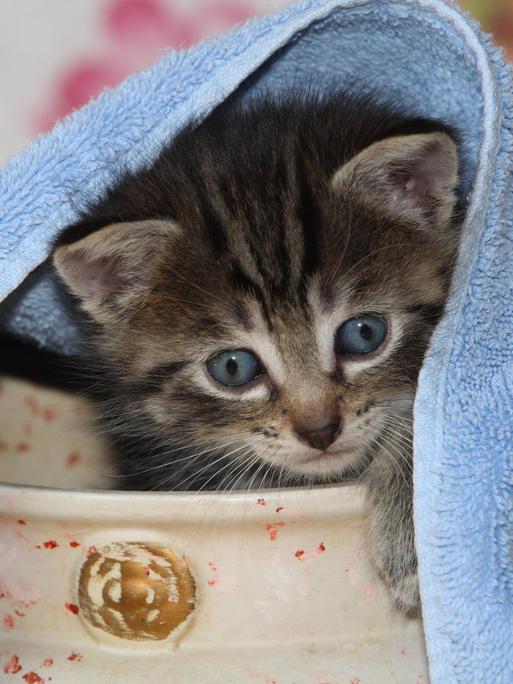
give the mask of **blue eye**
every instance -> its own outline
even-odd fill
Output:
[[[248,383],[263,373],[262,367],[256,357],[248,351],[242,350],[236,350],[223,352],[208,362],[207,367],[209,372],[213,378],[221,384],[230,387],[239,387]]]
[[[354,319],[350,319],[340,326],[336,334],[336,348],[339,353],[359,355],[368,354],[378,348],[384,342],[387,332],[387,325],[385,319],[375,315],[367,314]]]

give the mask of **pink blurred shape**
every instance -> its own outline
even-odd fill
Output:
[[[193,9],[186,11],[177,7],[169,0],[111,0],[105,7],[98,19],[100,33],[106,38],[106,47],[100,54],[80,59],[55,76],[54,85],[49,88],[49,104],[33,118],[35,132],[39,133],[50,129],[58,119],[81,107],[106,88],[115,86],[129,74],[148,67],[168,49],[185,49],[207,36],[224,31],[232,25],[241,22],[258,13],[251,0],[197,0]]]

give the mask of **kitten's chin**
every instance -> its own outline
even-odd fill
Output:
[[[358,448],[348,446],[335,449],[333,451],[319,452],[296,459],[291,467],[294,471],[313,478],[323,477],[327,478],[336,476],[341,477],[354,473],[357,468],[365,461],[365,452]]]

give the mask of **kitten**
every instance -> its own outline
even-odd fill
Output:
[[[165,148],[152,166],[127,175],[60,237],[54,256],[55,268],[92,322],[90,341],[105,397],[100,407],[102,422],[116,448],[128,487],[147,489],[245,488],[341,480],[361,475],[367,486],[370,511],[368,540],[372,558],[398,609],[412,616],[419,612],[412,514],[412,409],[418,373],[432,330],[442,313],[458,242],[458,154],[452,131],[437,122],[409,118],[390,107],[337,94],[325,99],[291,97],[279,102],[266,97],[245,106],[229,100],[201,122],[191,123]]]

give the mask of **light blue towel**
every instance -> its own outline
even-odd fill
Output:
[[[464,182],[471,202],[448,314],[438,328],[422,374],[416,407],[415,513],[426,636],[433,684],[513,684],[513,77],[501,54],[455,7],[440,0],[308,0],[281,13],[246,25],[218,39],[182,53],[171,53],[149,71],[134,76],[63,122],[7,166],[0,179],[0,302],[0,325],[49,348],[70,353],[76,350],[76,330],[55,295],[53,280],[42,266],[58,230],[75,219],[78,207],[100,195],[115,176],[118,165],[134,167],[147,163],[192,114],[203,115],[235,89],[245,98],[264,88],[277,92],[292,85],[328,89],[336,85],[357,91],[376,91],[403,104],[410,112],[440,118],[457,127],[464,137]]]

